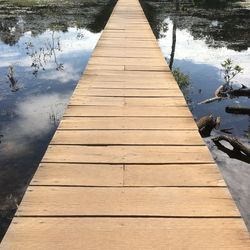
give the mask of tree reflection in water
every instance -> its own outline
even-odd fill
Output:
[[[52,61],[55,65],[55,69],[58,71],[63,71],[64,69],[63,63],[58,62],[57,54],[58,52],[62,52],[62,50],[60,42],[60,37],[55,38],[55,33],[53,30],[51,34],[51,39],[47,39],[47,40],[44,44],[40,44],[41,47],[39,49],[35,49],[35,47],[31,41],[24,44],[26,44],[27,55],[31,56],[32,62],[31,66],[33,69],[33,73],[36,77],[41,68],[44,72],[46,69],[46,65],[47,63]]]

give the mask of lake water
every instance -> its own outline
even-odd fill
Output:
[[[59,6],[56,0],[0,0],[0,179],[0,239],[4,233],[23,194],[37,167],[57,127],[69,99],[101,34],[103,28],[114,6],[115,0],[61,0]],[[244,143],[249,143],[250,123],[249,116],[227,114],[224,109],[228,105],[239,105],[250,106],[249,98],[243,97],[199,106],[197,103],[214,95],[214,91],[222,82],[223,78],[220,64],[228,57],[244,68],[244,72],[235,78],[235,82],[250,86],[249,75],[250,54],[249,47],[250,32],[249,13],[248,9],[229,8],[225,11],[201,8],[192,8],[187,5],[179,12],[175,12],[175,6],[167,1],[156,1],[142,0],[144,9],[165,56],[169,62],[172,46],[172,39],[174,23],[176,30],[176,44],[173,68],[178,68],[189,77],[190,83],[182,89],[195,118],[212,113],[221,117],[221,125],[219,129],[214,131],[213,135],[222,133],[220,129],[229,128],[232,134],[238,136]],[[248,163],[231,158],[226,154],[217,150],[208,136],[206,140],[212,152],[246,221],[250,223],[250,167]]]

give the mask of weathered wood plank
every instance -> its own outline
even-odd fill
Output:
[[[136,130],[143,129],[160,129],[165,130],[163,129],[174,130],[197,130],[197,127],[193,119],[194,118],[184,118],[180,117],[176,118],[160,117],[149,117],[147,118],[141,117],[85,117],[64,117],[59,126],[59,129],[108,129],[138,129]]]
[[[114,48],[106,50],[107,49],[100,48],[98,48],[94,51],[93,56],[112,57],[119,57],[128,58],[132,57],[147,58],[160,58],[158,57],[162,54],[161,53],[159,49],[147,48],[139,49],[138,47],[136,50],[129,48],[125,48],[121,50],[120,48]],[[105,37],[105,33],[103,36]],[[107,38],[110,36],[106,36]]]
[[[100,187],[55,187],[32,186],[34,187],[29,187],[17,212],[17,216],[94,216],[163,216],[210,217],[238,217],[240,216],[229,193],[227,188],[199,188],[152,187],[142,188],[132,187],[129,188],[117,187],[104,188]]]
[[[104,78],[103,81],[97,80],[93,81],[87,80],[83,81],[83,80],[77,85],[76,89],[89,87],[90,88],[117,88],[121,88],[128,89],[126,88],[132,89],[130,88],[138,89],[142,88],[143,89],[153,89],[155,88],[164,90],[167,89],[177,89],[176,83],[172,82],[168,82],[168,84],[166,84],[156,80],[156,81],[149,80],[143,81],[140,80],[135,82],[131,81],[119,81],[119,79],[107,81],[106,82]]]
[[[155,48],[156,44],[157,45],[156,41],[132,41],[129,39],[120,39],[122,40],[116,39],[102,39],[98,42],[98,46],[100,47],[107,48]],[[129,45],[128,43],[129,40]]]
[[[159,146],[93,146],[74,146],[54,145],[49,147],[43,159],[43,162],[54,162],[77,163],[94,163],[133,164],[155,164],[178,163],[213,163],[213,160],[206,146]]]
[[[127,186],[190,186],[226,186],[226,185],[216,165],[214,164],[191,164],[175,165],[169,164],[171,165],[126,165],[124,175],[124,185]]]
[[[247,250],[250,244],[249,235],[241,219],[200,219],[180,218],[176,219],[172,218],[91,218],[15,218],[9,229],[9,233],[2,243],[2,249],[7,250],[41,250],[50,249],[69,250],[67,249],[77,250],[81,249],[88,250],[98,249],[99,250],[116,250],[120,249],[127,250],[135,249],[152,250],[172,249],[177,250],[191,250],[198,249],[209,250],[213,249],[220,250]]]
[[[226,185],[216,165],[214,164],[203,164],[163,165],[128,165],[124,165],[92,164],[73,164],[51,163],[41,163],[30,185],[52,185],[87,186],[155,186],[178,186],[183,187],[192,186],[216,186],[221,187]]]
[[[93,164],[77,164],[45,163],[41,163],[35,175],[32,180],[31,185],[70,185],[75,186],[79,185],[86,186],[123,186],[123,165]]]
[[[153,107],[158,106],[163,107],[161,106],[167,107],[171,106],[175,107],[180,106],[187,106],[186,102],[185,101],[182,97],[160,98],[151,98],[143,97],[145,98],[129,97],[131,98],[123,97],[112,97],[104,96],[106,97],[94,96],[88,96],[83,98],[82,96],[74,95],[71,99],[69,103],[71,105],[78,105],[109,106],[149,106]]]
[[[174,81],[172,73],[168,72],[159,72],[156,74],[153,73],[149,70],[148,72],[147,70],[144,72],[140,74],[139,73],[132,70],[129,71],[129,70],[122,72],[119,70],[104,70],[101,69],[97,70],[86,70],[84,75],[83,78],[86,76],[91,75],[99,75],[104,77],[107,76],[115,76],[120,77],[120,78],[125,80],[128,79],[135,81],[138,79],[140,79],[145,80],[149,78],[154,79],[160,79],[168,81],[168,80],[173,79]]]
[[[69,106],[65,113],[64,117],[95,117],[99,116],[104,117],[128,117],[126,116],[135,117],[192,117],[192,116],[189,110],[185,107],[167,107],[169,108],[161,107],[146,107],[146,105],[143,109],[140,107],[118,107],[100,106],[96,107],[92,106]]]
[[[66,130],[58,130],[52,140],[50,144],[73,145],[191,145],[189,146],[198,145],[205,145],[205,143],[197,132],[198,131],[174,131],[140,130],[86,130],[82,131]]]
[[[134,57],[129,58],[115,57],[110,57],[94,56],[92,57],[91,58],[89,64],[99,64],[106,65],[104,64],[113,65],[146,65],[150,66],[151,65],[160,66],[164,66],[166,65],[166,61],[164,59],[154,58],[132,58]]]
[[[73,95],[75,97],[80,97],[84,98],[84,96],[101,96],[122,97],[183,97],[183,95],[179,89],[170,89],[166,91],[167,90],[147,89],[102,89],[94,88],[96,89],[90,88],[80,88],[76,89]]]

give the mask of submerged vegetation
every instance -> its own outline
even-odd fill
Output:
[[[174,68],[172,72],[179,86],[182,90],[187,87],[190,83],[190,79],[188,75],[183,73],[179,68]]]

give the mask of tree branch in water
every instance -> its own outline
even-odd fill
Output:
[[[241,154],[243,153],[248,159],[249,162],[250,160],[250,148],[246,146],[235,137],[233,137],[225,135],[221,135],[217,137],[212,139],[215,144],[218,145],[220,144],[221,146],[221,141],[225,141],[231,144],[233,148],[234,149],[229,151],[234,152],[234,154]]]
[[[225,110],[228,113],[238,114],[245,115],[250,115],[250,107],[243,107],[241,106],[237,107],[227,106]]]

